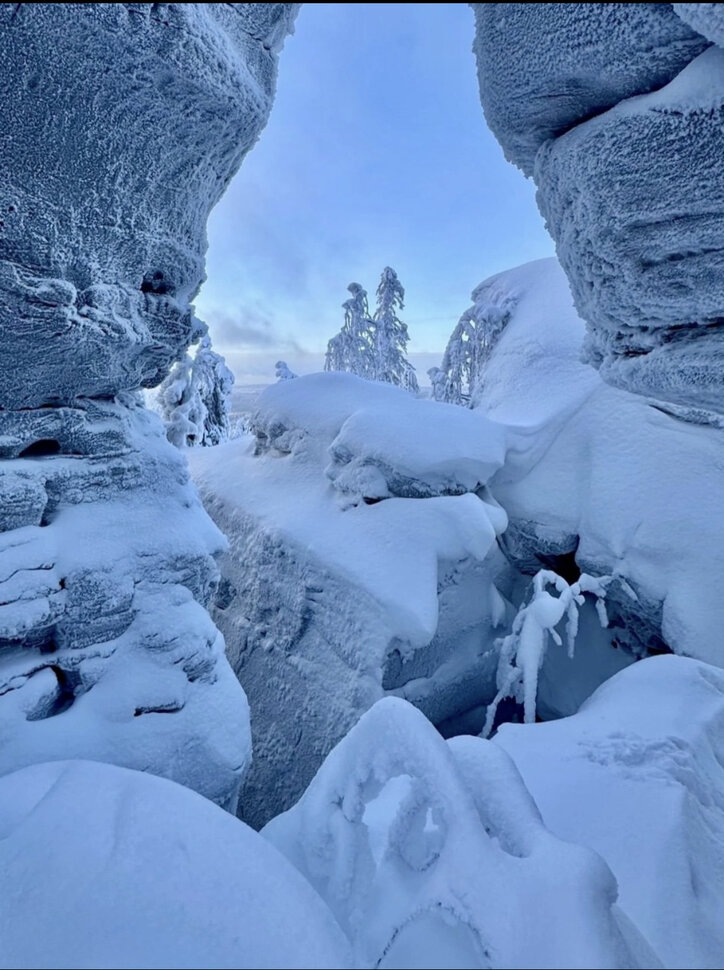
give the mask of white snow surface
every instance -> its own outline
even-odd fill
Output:
[[[637,662],[603,684],[573,717],[535,725],[503,724],[493,742],[512,757],[541,811],[545,825],[560,838],[591,847],[607,861],[619,883],[620,904],[649,941],[667,968],[712,968],[721,966],[724,941],[721,909],[724,892],[724,674],[709,665],[682,657],[664,656]]]
[[[363,504],[342,509],[324,471],[336,442],[364,460],[377,458],[419,479],[467,481],[471,487],[484,484],[503,459],[502,430],[483,418],[459,408],[411,398],[408,392],[391,385],[367,381],[345,373],[322,373],[271,385],[261,394],[253,424],[267,434],[275,451],[254,457],[246,441],[232,441],[209,455],[191,454],[192,474],[202,490],[254,513],[265,527],[282,533],[385,606],[391,634],[415,646],[427,643],[436,631],[438,616],[437,586],[439,561],[483,560],[506,523],[505,513],[494,503],[471,494],[434,496],[422,502],[393,497],[370,506]]]
[[[377,703],[330,754],[297,806],[270,822],[261,833],[286,854],[325,899],[352,942],[358,965],[394,968],[472,967],[659,967],[655,956],[616,905],[616,883],[602,860],[587,849],[558,840],[547,831],[511,760],[494,743],[468,737],[446,743],[422,714],[401,699],[387,698]]]
[[[352,965],[348,945],[330,912],[310,886],[269,843],[243,823],[189,789],[152,775],[96,762],[70,761],[35,765],[0,778],[0,965],[6,967],[83,968],[344,968]]]
[[[493,478],[490,489],[511,520],[510,534],[519,527],[544,542],[580,537],[575,560],[586,573],[624,577],[640,597],[630,608],[659,627],[664,640],[674,651],[724,666],[720,632],[724,626],[724,599],[720,594],[720,577],[724,571],[724,522],[720,513],[724,462],[724,433],[720,428],[683,422],[642,397],[604,385],[594,370],[578,360],[585,326],[576,315],[561,268],[551,259],[524,265],[505,274],[519,295],[511,320],[496,345],[478,388],[477,405],[489,418],[507,423],[509,448],[504,467]]]
[[[505,514],[480,486],[503,461],[502,428],[465,409],[415,400],[406,390],[340,373],[323,373],[274,384],[261,394],[253,421],[258,437],[257,453],[247,439],[189,453],[192,472],[208,510],[230,539],[230,550],[219,562],[228,592],[212,615],[226,637],[230,661],[252,699],[255,758],[242,800],[243,817],[258,826],[299,797],[330,749],[386,690],[407,696],[437,723],[475,707],[494,694],[492,645],[507,609],[493,582],[501,560],[495,541],[507,522]],[[476,488],[477,493],[433,494],[450,482],[455,489]],[[400,493],[369,505],[361,497],[378,498],[395,490]],[[385,486],[371,495],[367,488],[372,480]]]

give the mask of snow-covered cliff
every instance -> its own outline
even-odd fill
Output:
[[[203,329],[189,305],[203,278],[206,217],[266,121],[273,97],[277,52],[294,19],[296,4],[0,4],[0,470],[2,474],[0,621],[0,772],[49,759],[84,756],[165,774],[232,808],[251,752],[246,700],[224,657],[223,640],[203,608],[217,583],[213,556],[225,546],[190,486],[183,460],[163,436],[159,420],[142,408],[135,389],[155,385]]]

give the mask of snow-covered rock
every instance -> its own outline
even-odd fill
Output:
[[[0,162],[0,407],[13,408],[72,401],[77,396],[113,395],[117,390],[158,384],[172,362],[188,344],[193,326],[189,305],[202,280],[207,215],[264,126],[272,104],[278,50],[294,16],[297,4],[88,3],[81,9],[63,4],[4,6],[0,9],[0,126],[3,131]]]
[[[0,779],[0,963],[3,967],[218,968],[343,968],[351,966],[349,946],[328,908],[281,854],[243,823],[188,789],[148,774],[93,762],[73,761],[34,765]]]
[[[646,943],[616,904],[616,883],[603,861],[589,850],[555,838],[546,828],[514,765],[497,744],[465,736],[446,743],[419,712],[399,699],[387,698],[374,706],[327,758],[300,801],[291,810],[271,821],[261,833],[286,854],[326,901],[350,939],[359,965],[398,968],[441,967],[651,967],[660,965]]]
[[[724,356],[721,321],[724,316],[724,187],[715,173],[724,154],[724,52],[716,47],[704,52],[662,90],[624,102],[556,139],[540,151],[536,164],[540,206],[556,242],[559,258],[569,277],[577,307],[591,326],[585,352],[610,384],[678,404],[721,412],[723,408]]]
[[[77,757],[105,760],[170,776],[233,810],[250,752],[248,707],[224,655],[223,639],[203,609],[219,579],[213,557],[225,543],[201,507],[180,457],[164,439],[159,420],[141,408],[135,390],[156,384],[201,330],[189,304],[202,280],[206,217],[266,121],[273,97],[277,53],[296,13],[296,4],[87,4],[0,5],[0,459],[0,774],[39,761]]]
[[[494,586],[495,572],[505,564],[494,541],[506,524],[505,514],[489,496],[484,484],[504,459],[504,431],[478,413],[416,399],[402,389],[340,373],[325,373],[279,382],[262,392],[253,422],[258,436],[255,449],[247,440],[232,441],[215,449],[194,449],[189,462],[208,511],[229,538],[230,549],[220,562],[223,577],[213,616],[225,636],[229,657],[252,702],[255,760],[242,800],[243,816],[256,824],[294,803],[328,752],[368,707],[388,690],[410,699],[439,725],[493,697],[495,660],[489,650],[506,617],[506,605]]]
[[[724,151],[724,52],[709,42],[723,40],[719,4],[578,4],[478,4],[476,46],[482,99],[488,119],[508,156],[536,178],[538,201],[571,284],[576,305],[589,327],[585,354],[609,384],[679,406],[682,418],[697,422],[717,420],[724,406],[724,353],[720,323],[724,319],[723,252],[724,195],[719,175]]]
[[[686,23],[696,31],[720,47],[724,47],[724,10],[720,3],[673,3],[672,6],[677,15]]]
[[[188,785],[234,810],[241,778],[251,755],[246,699],[225,659],[223,638],[203,608],[217,586],[218,570],[212,557],[225,547],[224,539],[206,515],[190,482],[181,454],[166,441],[159,418],[126,397],[125,402],[84,402],[79,407],[28,411],[30,430],[22,424],[2,438],[7,452],[21,455],[3,460],[5,487],[10,481],[16,501],[2,511],[9,529],[0,535],[0,774],[36,762],[75,756],[146,769]],[[54,457],[27,456],[26,441],[33,434],[54,435],[64,447]]]
[[[574,717],[537,725],[502,725],[494,741],[513,758],[550,831],[560,838],[591,847],[605,859],[618,881],[621,905],[668,968],[713,968],[721,965],[724,942],[721,908],[724,890],[724,673],[708,665],[682,657],[655,657],[636,663],[601,686]]]
[[[487,122],[509,159],[531,176],[537,152],[544,143],[626,98],[659,88],[670,80],[708,45],[706,40],[674,14],[671,3],[471,3],[476,15],[475,49],[481,96]],[[673,7],[710,7],[714,4],[677,4]]]
[[[477,393],[478,407],[490,418],[506,424],[510,443],[505,464],[492,480],[491,491],[508,513],[510,524],[501,541],[508,555],[523,572],[534,573],[542,566],[619,577],[608,589],[606,601],[615,642],[638,654],[667,648],[724,667],[721,634],[724,623],[724,605],[718,583],[724,568],[724,530],[719,503],[724,481],[724,433],[716,427],[693,425],[661,410],[645,398],[606,386],[594,370],[578,361],[585,327],[573,308],[564,275],[553,260],[541,260],[502,274],[519,295],[515,309],[486,366]],[[634,600],[620,580],[634,590]]]

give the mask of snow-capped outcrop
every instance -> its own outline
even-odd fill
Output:
[[[507,159],[532,176],[537,151],[544,143],[629,97],[657,89],[668,82],[708,45],[706,39],[676,16],[671,4],[659,3],[472,3],[476,20],[475,48],[481,97],[487,123],[504,150]],[[710,5],[680,4],[685,7]]]
[[[718,4],[579,4],[480,4],[476,6],[478,29],[476,43],[482,101],[490,124],[510,158],[536,179],[539,204],[571,284],[574,300],[589,329],[584,355],[611,385],[673,404],[688,421],[709,422],[724,409],[723,288],[724,195],[719,174],[724,153],[724,51],[709,42],[722,39]]]
[[[148,774],[85,760],[34,765],[0,779],[0,963],[3,967],[306,968],[344,968],[352,966],[349,945],[326,905],[282,855],[245,824],[185,787]]]
[[[323,897],[352,943],[358,965],[382,967],[648,967],[661,966],[642,937],[616,904],[616,883],[606,865],[590,849],[559,840],[545,828],[537,808],[509,757],[494,743],[466,736],[445,742],[426,719],[408,703],[389,697],[376,704],[330,754],[297,805],[265,826],[262,834],[287,856]]]
[[[509,515],[509,526],[500,540],[509,558],[525,573],[532,574],[542,567],[553,568],[574,582],[578,570],[597,576],[614,575],[606,599],[613,641],[637,655],[668,649],[724,667],[720,632],[724,624],[724,607],[718,582],[724,567],[724,531],[720,507],[724,461],[724,433],[717,427],[691,425],[647,402],[643,397],[610,387],[578,359],[585,329],[573,306],[564,274],[553,259],[537,261],[499,275],[518,293],[517,305],[482,374],[475,401],[486,417],[506,425],[509,444],[505,465],[491,480],[491,491]],[[576,650],[576,662],[584,663],[585,647]]]
[[[620,905],[652,946],[666,967],[719,967],[724,946],[721,906],[724,886],[724,673],[704,663],[667,655],[635,663],[600,687],[575,716],[537,725],[503,724],[493,742],[512,757],[542,814],[544,825],[559,838],[592,848],[608,863],[618,883]]]
[[[329,751],[366,709],[387,691],[405,696],[439,725],[493,698],[495,658],[489,651],[506,618],[506,605],[494,586],[495,570],[506,567],[495,540],[505,527],[506,515],[487,493],[485,483],[501,465],[505,450],[503,431],[479,413],[414,398],[403,389],[341,373],[323,373],[273,384],[262,393],[253,421],[257,441],[236,440],[214,449],[194,449],[188,460],[207,509],[229,539],[229,550],[220,561],[223,579],[212,615],[225,636],[229,657],[251,699],[255,757],[242,799],[243,817],[258,825],[298,798]]]
[[[584,351],[610,384],[673,403],[721,413],[724,408],[724,344],[721,327],[724,316],[724,188],[716,173],[724,152],[724,51],[712,47],[685,68],[673,81],[659,91],[624,102],[543,147],[535,164],[540,206],[556,242],[559,258],[569,277],[577,307],[591,327]]]
[[[39,761],[75,757],[106,760],[171,776],[233,810],[250,749],[246,700],[224,657],[223,639],[203,609],[219,579],[213,557],[225,544],[198,501],[181,458],[164,439],[159,420],[142,409],[135,389],[156,384],[201,330],[189,306],[203,278],[206,217],[266,121],[272,101],[278,50],[296,12],[295,4],[88,4],[0,4],[0,363],[0,529],[0,773]]]

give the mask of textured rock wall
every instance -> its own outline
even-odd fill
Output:
[[[724,409],[724,285],[724,201],[721,160],[724,156],[724,60],[721,4],[545,4],[474,4],[477,23],[476,43],[481,96],[488,121],[508,157],[536,179],[539,205],[554,239],[578,309],[589,326],[585,355],[613,385],[671,403],[683,417],[705,421]]]
[[[36,761],[73,757],[106,760],[167,775],[232,808],[250,751],[246,701],[224,657],[223,640],[203,609],[218,581],[213,556],[225,545],[189,484],[184,461],[165,440],[158,420],[143,409],[135,389],[156,384],[202,329],[189,304],[203,279],[206,217],[267,120],[274,91],[277,53],[296,13],[296,4],[89,4],[0,4],[0,490],[0,772]]]

